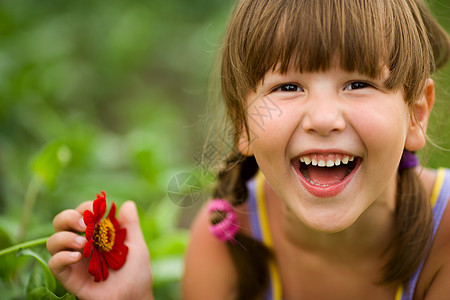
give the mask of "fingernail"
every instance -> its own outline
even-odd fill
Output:
[[[84,246],[85,242],[86,242],[86,238],[85,238],[82,236],[77,236],[76,238],[76,242],[80,247]]]
[[[79,221],[79,225],[82,230],[85,230],[86,228],[85,222],[84,222],[83,218],[80,218]]]
[[[75,261],[79,259],[81,254],[80,252],[71,252],[70,254],[73,260]]]

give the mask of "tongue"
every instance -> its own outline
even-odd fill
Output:
[[[308,174],[310,179],[314,184],[319,185],[330,185],[335,184],[343,180],[347,176],[348,166],[339,166],[328,168],[329,167],[324,167],[308,166]]]

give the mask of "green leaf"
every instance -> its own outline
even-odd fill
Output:
[[[29,274],[26,286],[26,291],[29,295],[31,291],[37,288],[46,287],[46,284],[44,272],[42,270],[37,264],[33,264],[32,267],[30,274]]]
[[[0,256],[0,282],[3,281],[7,282],[10,279],[14,276],[15,271],[17,267],[17,259],[14,254],[10,253],[5,255]]]
[[[52,300],[57,299],[70,300],[74,300],[78,299],[73,295],[68,293],[62,296],[58,296],[56,295],[46,287],[36,287],[27,293],[27,295],[26,299],[29,300]]]
[[[0,255],[0,279],[5,280],[10,277],[11,277],[14,272],[15,268],[16,258],[11,252],[8,256],[8,254],[4,255]],[[11,239],[10,238],[7,232],[1,227],[0,228],[0,250],[6,249],[12,245]]]
[[[20,256],[29,256],[33,257],[38,261],[42,268],[44,275],[45,281],[45,285],[50,291],[54,291],[56,287],[56,281],[47,264],[44,259],[43,259],[35,252],[29,249],[25,249],[20,251],[17,255]]]

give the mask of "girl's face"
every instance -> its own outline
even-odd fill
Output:
[[[291,70],[284,74],[276,72],[268,72],[255,91],[247,96],[247,112],[250,137],[250,143],[243,135],[240,146],[241,151],[248,154],[254,154],[261,170],[274,191],[300,220],[312,229],[325,232],[336,232],[349,228],[371,205],[378,204],[393,209],[395,205],[396,177],[398,165],[411,127],[411,118],[401,90],[389,91],[384,88],[384,82],[388,74],[376,80],[357,73],[349,73],[338,68],[334,68],[324,72],[302,73]]]

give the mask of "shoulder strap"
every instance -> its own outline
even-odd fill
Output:
[[[433,230],[432,234],[431,241],[433,241],[440,224],[443,214],[445,211],[448,201],[450,197],[450,169],[438,168],[437,174],[432,193],[430,201],[433,209]],[[410,280],[402,295],[401,300],[408,300],[413,299],[414,292],[417,282],[419,276],[425,262],[425,258],[424,258],[418,269]]]
[[[264,176],[259,171],[255,179],[249,182],[248,188],[249,192],[249,200],[248,198],[250,219],[253,237],[263,243],[269,248],[273,247],[272,235],[271,235],[264,192]],[[270,279],[269,288],[265,298],[267,300],[282,300],[282,290],[281,281],[278,270],[274,261],[269,261],[269,267]]]
[[[450,170],[448,169],[440,168],[437,175],[436,182],[433,189],[431,199],[433,210],[434,223],[433,232],[433,238],[435,236],[450,197]]]
[[[248,193],[248,200],[247,198],[248,208],[249,218],[252,235],[253,238],[261,242],[263,242],[260,223],[260,217],[258,214],[258,204],[255,198],[256,196],[256,178],[251,179],[253,180],[248,181],[247,185]]]

